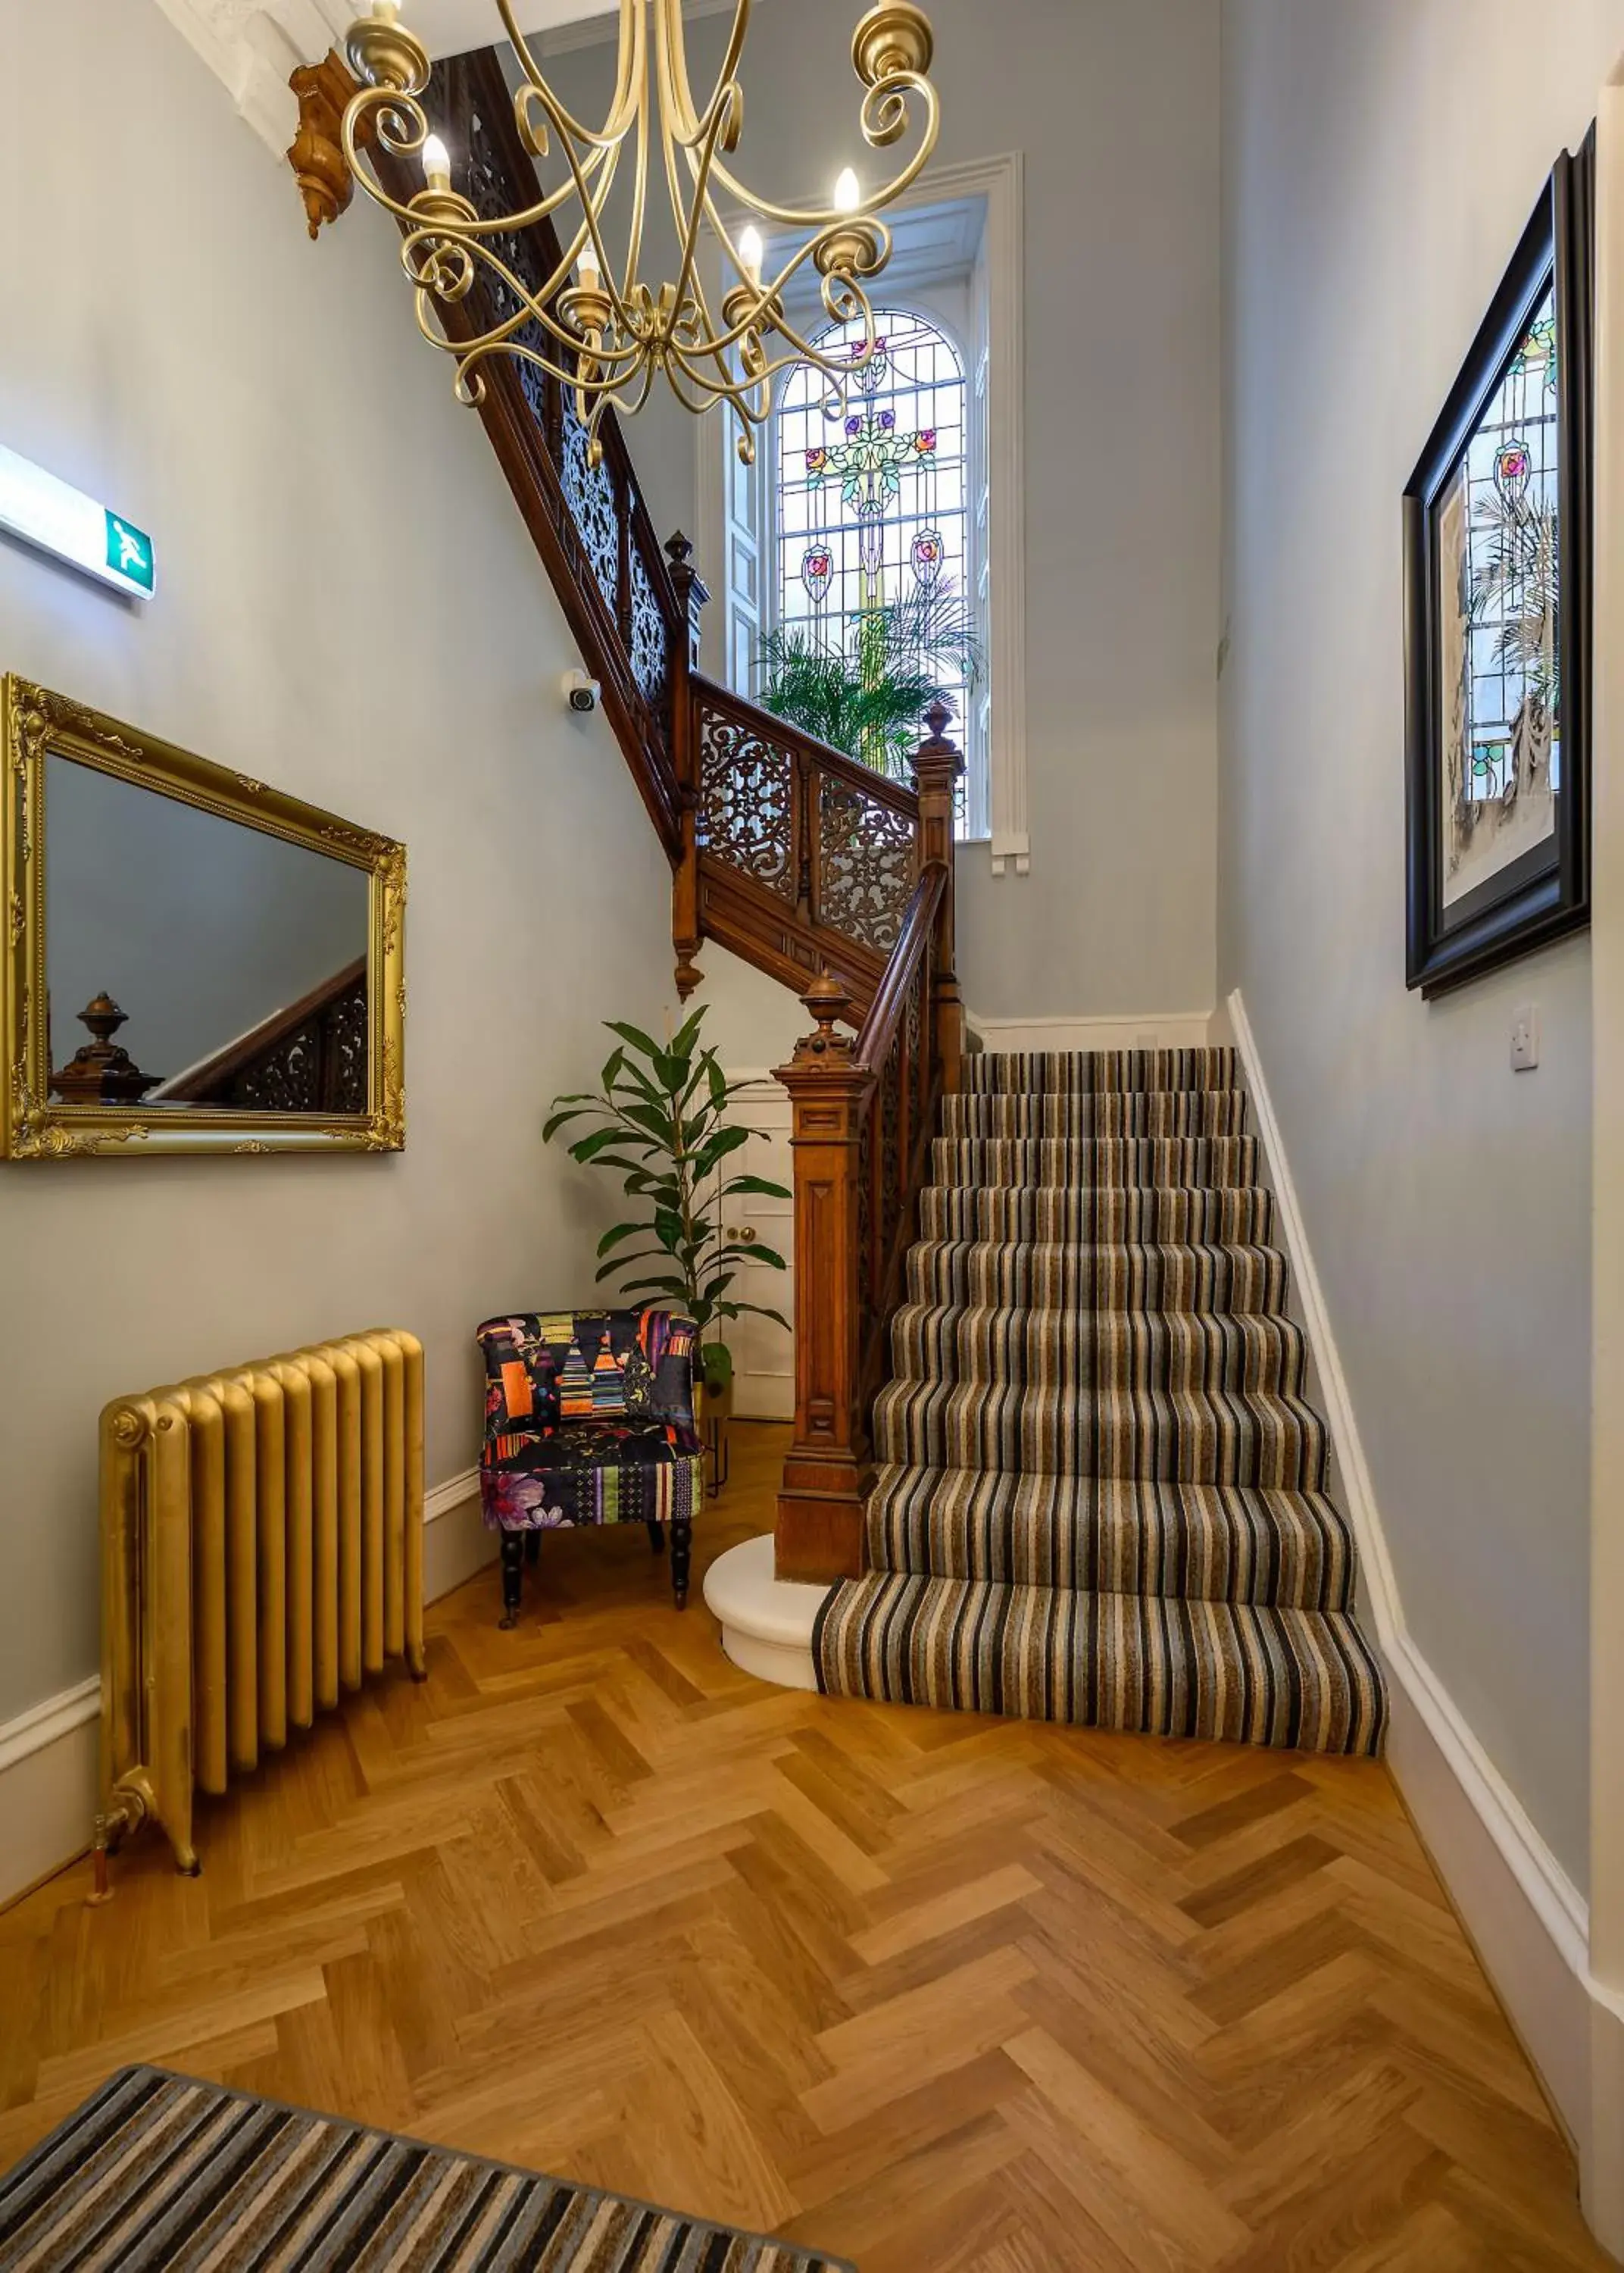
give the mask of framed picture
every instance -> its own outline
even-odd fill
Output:
[[[1461,984],[1588,922],[1591,560],[1592,135],[1583,151],[1557,163],[1404,495],[1407,712],[1407,984],[1428,997]]]

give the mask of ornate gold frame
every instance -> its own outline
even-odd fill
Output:
[[[406,860],[405,847],[9,673],[0,683],[0,749],[4,754],[4,799],[0,807],[0,905],[6,912],[4,983],[0,997],[0,1159],[41,1159],[126,1152],[393,1152],[404,1148],[403,1038],[405,1000],[403,962]],[[342,1116],[191,1107],[182,1115],[145,1106],[51,1103],[46,1021],[34,1011],[45,1000],[46,960],[44,758],[52,750],[109,774],[365,870],[370,877],[368,979],[370,1026],[368,1111]]]

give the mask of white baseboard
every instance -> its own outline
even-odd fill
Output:
[[[77,1858],[88,1846],[100,1788],[100,1677],[94,1675],[0,1726],[0,1818],[7,1831],[0,1858],[0,1907]],[[425,1495],[424,1600],[435,1602],[497,1559],[496,1538],[483,1526],[479,1509],[477,1470],[468,1469]]]
[[[967,1024],[990,1053],[1104,1051],[1117,1049],[1202,1047],[1208,1043],[1211,1013],[1148,1013],[1131,1016],[1085,1017],[986,1018],[966,1007]]]
[[[1215,1039],[1234,1040],[1276,1204],[1277,1238],[1288,1256],[1295,1306],[1307,1337],[1331,1435],[1343,1498],[1357,1539],[1362,1590],[1390,1684],[1392,1715],[1388,1759],[1395,1781],[1506,2009],[1580,2156],[1588,2216],[1605,2247],[1624,2254],[1624,2128],[1602,2127],[1611,2075],[1618,2108],[1624,2111],[1624,2016],[1589,1970],[1587,1906],[1410,1633],[1351,1397],[1270,1093],[1241,993],[1236,990],[1213,1021]]]
[[[0,1817],[7,1829],[0,1857],[0,1904],[11,1900],[86,1849],[97,1806],[100,1781],[101,1677],[94,1675],[0,1727]]]

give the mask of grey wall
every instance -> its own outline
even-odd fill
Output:
[[[472,1463],[480,1424],[472,1327],[498,1308],[567,1302],[592,1284],[591,1245],[613,1197],[539,1140],[547,1100],[589,1078],[603,1055],[601,1016],[660,1024],[670,965],[668,870],[619,754],[598,719],[575,727],[558,709],[558,678],[573,661],[557,606],[477,422],[453,402],[445,366],[417,338],[390,227],[362,201],[318,246],[307,242],[296,191],[157,8],[124,0],[0,0],[0,197],[29,223],[26,298],[12,297],[0,355],[0,430],[10,445],[130,514],[157,539],[160,596],[144,611],[0,539],[0,663],[408,844],[408,1151],[393,1158],[109,1159],[0,1167],[0,1722],[93,1672],[98,1659],[95,1415],[113,1395],[388,1319],[418,1332],[428,1351],[428,1478],[437,1483]],[[71,86],[71,107],[40,101],[38,89]]]
[[[47,949],[53,1067],[60,1067],[89,1036],[78,1014],[101,990],[111,994],[129,1020],[116,1038],[143,1071],[167,1081],[222,1050],[367,954],[370,882],[365,871],[54,754],[47,761],[45,797]]]
[[[1226,600],[1232,643],[1223,687],[1219,985],[1242,987],[1294,1172],[1413,1637],[1565,1868],[1583,1887],[1587,1869],[1590,1076],[1588,941],[1567,942],[1430,1006],[1404,991],[1401,492],[1556,153],[1582,139],[1624,38],[1620,0],[1224,0]],[[1537,1002],[1544,1031],[1540,1069],[1514,1076],[1508,1067],[1511,1014]]]
[[[984,847],[962,856],[960,968],[969,1003],[988,1017],[1207,1011],[1214,1001],[1216,603],[1219,548],[1218,0],[935,0],[936,79],[943,100],[942,158],[961,161],[1020,149],[1025,159],[1028,757],[1033,873],[994,880]],[[882,161],[861,143],[846,19],[824,8],[775,4],[754,17],[745,61],[745,129],[737,163],[746,181],[780,197],[823,192],[846,161],[871,181]],[[661,520],[694,528],[693,422],[661,406],[632,428],[632,448]],[[579,115],[602,108],[609,50],[561,56],[553,68]],[[722,25],[701,20],[689,34],[695,79],[715,66]]]

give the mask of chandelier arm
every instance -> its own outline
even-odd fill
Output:
[[[573,353],[582,346],[580,332],[561,323],[551,312],[550,294],[556,277],[538,295],[489,246],[479,244],[458,249],[498,275],[520,304],[512,315],[490,324],[471,341],[460,342],[446,339],[446,346],[460,354],[478,350],[478,360],[505,348],[525,352],[516,335],[532,321]],[[432,293],[411,258],[420,249],[446,241],[443,229],[420,221],[401,244],[401,264],[417,289]],[[598,359],[613,363],[618,370],[631,370],[640,357],[640,345],[634,342],[613,349],[601,345],[594,352]],[[568,373],[547,363],[543,366],[573,383]]]
[[[803,209],[779,206],[749,189],[719,160],[712,169],[713,177],[734,199],[760,218],[782,227],[823,229],[838,221],[848,225],[854,219],[870,217],[887,207],[913,184],[933,154],[939,130],[939,103],[932,83],[917,72],[898,72],[867,90],[863,105],[864,131],[867,139],[869,109],[886,96],[904,100],[909,90],[919,94],[926,111],[920,147],[887,184],[864,197],[859,215],[836,215],[832,209]]]
[[[707,199],[707,186],[715,160],[717,146],[729,123],[730,113],[725,105],[717,108],[708,122],[694,177],[694,198],[685,216],[679,212],[677,216],[682,245],[682,253],[674,294],[674,308],[680,309],[687,297],[695,260],[699,234]]]
[[[535,59],[525,35],[519,29],[511,0],[496,0],[497,10],[527,81],[541,98],[550,118],[561,135],[567,134],[580,142],[605,146],[623,142],[638,102],[633,61],[641,27],[641,0],[620,0],[617,84],[603,129],[591,130],[565,109]],[[630,42],[626,37],[629,24],[633,34]]]
[[[637,8],[637,74],[639,84],[636,158],[632,210],[627,236],[625,264],[620,294],[624,297],[631,295],[638,280],[646,207],[649,140],[648,125],[648,91],[649,63],[643,9]]]
[[[371,114],[391,112],[415,130],[395,137],[384,132],[380,117],[377,138],[393,156],[405,159],[420,152],[430,132],[427,114],[418,101],[387,87],[363,88],[348,103],[341,128],[341,141],[348,169],[374,203],[405,224],[422,227],[422,215],[414,213],[412,202],[398,201],[383,185],[358,139],[363,121]],[[472,216],[458,221],[456,235],[468,239],[520,231],[541,222],[577,193],[575,176],[520,212],[488,217]],[[594,149],[580,170],[580,179],[588,180],[618,156],[614,146]],[[600,208],[606,199],[612,177],[612,161],[610,180],[605,182],[597,199]]]

